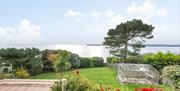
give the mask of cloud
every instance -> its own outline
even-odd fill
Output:
[[[71,9],[67,11],[64,16],[67,17],[73,18],[78,21],[79,19],[80,21],[80,18],[87,16],[83,13],[82,13]]]
[[[113,16],[114,16],[114,11],[110,10],[106,10],[104,13],[107,18],[109,18]]]
[[[102,12],[98,11],[91,11],[91,13],[90,13],[93,18],[103,18],[101,17],[105,18],[109,18],[113,16],[114,15],[114,11],[110,10],[106,10]]]
[[[91,11],[91,16],[94,18],[98,18],[102,16],[104,14],[101,12],[95,11]]]
[[[115,14],[117,15],[111,16],[113,17],[109,19],[109,23],[112,25],[109,25],[114,27],[122,22],[124,22],[126,19],[123,15],[119,14]]]
[[[156,5],[155,7],[155,2],[154,4],[151,0],[147,0],[141,5],[139,5],[135,3],[133,3],[129,6],[127,7],[126,11],[128,14],[132,14],[140,16],[150,17],[157,16],[167,16],[167,10],[163,8],[159,9],[157,9]]]
[[[40,26],[35,24],[32,24],[29,20],[25,19],[23,20],[19,23],[19,24],[14,27],[2,27],[0,28],[1,34],[1,40],[2,44],[27,44],[34,43],[38,42],[43,39],[40,29]]]

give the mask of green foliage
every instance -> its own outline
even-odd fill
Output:
[[[50,71],[55,70],[55,71],[57,70],[55,66],[57,66],[57,65],[62,63],[60,61],[62,60],[63,63],[63,61],[67,61],[66,64],[69,64],[67,65],[69,66],[65,68],[66,70],[70,68],[69,67],[76,68],[78,68],[80,65],[80,59],[78,55],[67,51],[65,50],[46,50],[44,51],[43,52],[43,56],[42,60],[43,58],[44,71]]]
[[[122,59],[117,57],[107,57],[107,63],[112,63],[112,64],[121,62]]]
[[[14,74],[11,73],[3,74],[0,73],[0,80],[3,79],[10,79],[15,78]]]
[[[73,75],[69,77],[67,86],[67,90],[70,91],[101,91],[99,89],[99,85],[96,84],[90,81],[84,77],[79,75],[78,76],[74,75]]]
[[[74,68],[79,68],[80,66],[80,59],[78,55],[77,54],[73,54],[73,52],[68,60],[71,64],[71,67]]]
[[[104,64],[104,59],[101,57],[92,57],[91,59],[93,63],[93,66],[96,67],[102,67]]]
[[[35,75],[39,74],[43,72],[43,63],[41,57],[37,57],[32,59],[29,61],[29,67],[30,65],[29,71],[31,75]]]
[[[86,77],[80,76],[80,75],[79,71],[76,71],[75,74],[71,74],[67,79],[67,84],[65,88],[67,91],[100,91],[99,89],[99,85],[92,82],[85,78]],[[59,81],[54,83],[52,87],[52,91],[62,91],[62,88],[63,84],[62,80]]]
[[[163,83],[171,85],[174,87],[175,91],[179,91],[180,89],[180,66],[178,65],[174,65],[172,66],[167,66],[163,68],[162,72],[162,76],[161,76],[163,80]]]
[[[129,56],[131,57],[127,57],[127,60],[126,58],[125,63],[142,63],[143,59],[141,56]]]
[[[80,59],[80,68],[83,68],[94,67],[93,63],[91,59],[92,58],[82,57]]]
[[[21,78],[26,78],[30,76],[27,69],[26,69],[21,68],[17,69],[15,73],[16,77]]]
[[[143,59],[141,56],[130,56],[126,58],[126,60],[121,59],[123,58],[115,57],[107,57],[107,63],[113,63],[111,64],[118,63],[142,63]]]
[[[60,72],[68,70],[72,67],[71,66],[70,62],[69,62],[64,59],[60,59],[54,64],[54,68],[56,72]]]
[[[62,91],[62,81],[56,81],[51,88],[52,91]]]
[[[179,55],[175,55],[175,54],[168,52],[170,53],[165,53],[159,52],[155,54],[151,54],[145,55],[144,54],[143,63],[150,64],[160,71],[161,69],[162,71],[163,67],[170,65],[180,65],[180,56]]]
[[[90,81],[84,77],[77,75],[79,76],[75,75],[70,75],[72,76],[68,77],[68,80],[66,90],[69,91],[100,91],[99,87],[100,86]],[[55,82],[52,87],[52,91],[62,91],[62,81],[57,81],[59,82]]]
[[[46,72],[50,72],[54,70],[53,67],[53,62],[48,59],[50,52],[50,50],[45,50],[42,52],[42,56],[43,66],[43,71]]]
[[[21,68],[26,68],[26,66],[29,60],[30,60],[40,53],[39,49],[35,48],[27,48],[23,49],[25,48],[18,49],[12,48],[2,49],[4,48],[0,49],[0,57],[4,60],[12,63],[14,68],[18,68],[23,67]]]
[[[133,19],[132,21],[128,21],[124,23],[117,25],[115,29],[110,29],[107,34],[108,36],[104,38],[105,40],[103,44],[109,46],[110,48],[110,52],[115,56],[122,57],[124,59],[128,57],[128,56],[132,54],[132,55],[136,55],[140,53],[140,49],[145,46],[144,45],[145,39],[149,39],[153,38],[152,33],[152,32],[154,28],[152,25],[144,24],[141,20]],[[130,47],[133,49],[132,53],[129,49],[128,51],[128,47]]]
[[[166,89],[165,91],[172,91],[170,86],[169,85],[153,84],[155,85],[151,84],[123,84],[125,85],[118,83],[120,82],[116,79],[117,75],[117,71],[112,68],[106,67],[98,67],[94,68],[80,68],[79,70],[81,75],[93,82],[97,83],[101,83],[103,87],[107,87],[107,85],[111,85],[114,88],[121,88],[122,91],[124,91],[124,89],[122,88],[126,87],[124,88],[129,88],[129,90],[126,89],[126,91],[134,91],[135,88],[150,87],[160,87]],[[30,77],[30,79],[59,79],[60,75],[60,73],[50,72],[49,73],[45,73]],[[68,77],[67,78],[72,74],[72,71],[65,71],[64,73],[64,77]],[[112,91],[114,91],[113,89]]]

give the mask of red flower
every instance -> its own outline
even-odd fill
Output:
[[[151,91],[151,89],[149,88],[142,88],[141,91]]]
[[[117,87],[116,91],[120,91],[119,87],[118,89]]]
[[[137,89],[136,87],[135,91],[164,91],[162,89],[152,88],[145,88]]]
[[[100,91],[104,91],[104,90],[101,86]]]

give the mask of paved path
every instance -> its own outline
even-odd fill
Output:
[[[58,81],[56,80],[40,80],[24,79],[2,79],[4,80],[0,80],[0,91],[50,91],[50,88],[55,81]]]

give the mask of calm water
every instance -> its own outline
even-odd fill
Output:
[[[11,47],[18,48],[30,48],[34,47],[40,49],[40,50],[49,49],[60,49],[67,50],[80,55],[81,56],[86,57],[90,57],[97,56],[105,58],[109,56],[109,51],[105,46],[91,45],[69,45],[63,44],[60,44],[56,45],[1,45],[0,49],[1,48],[13,48]],[[148,46],[144,48],[143,48],[141,52],[142,54],[147,53],[155,53],[160,51],[166,53],[164,52],[168,52],[168,51],[176,54],[180,54],[180,47],[165,47],[161,46],[163,47],[159,46],[158,47],[152,46]]]

